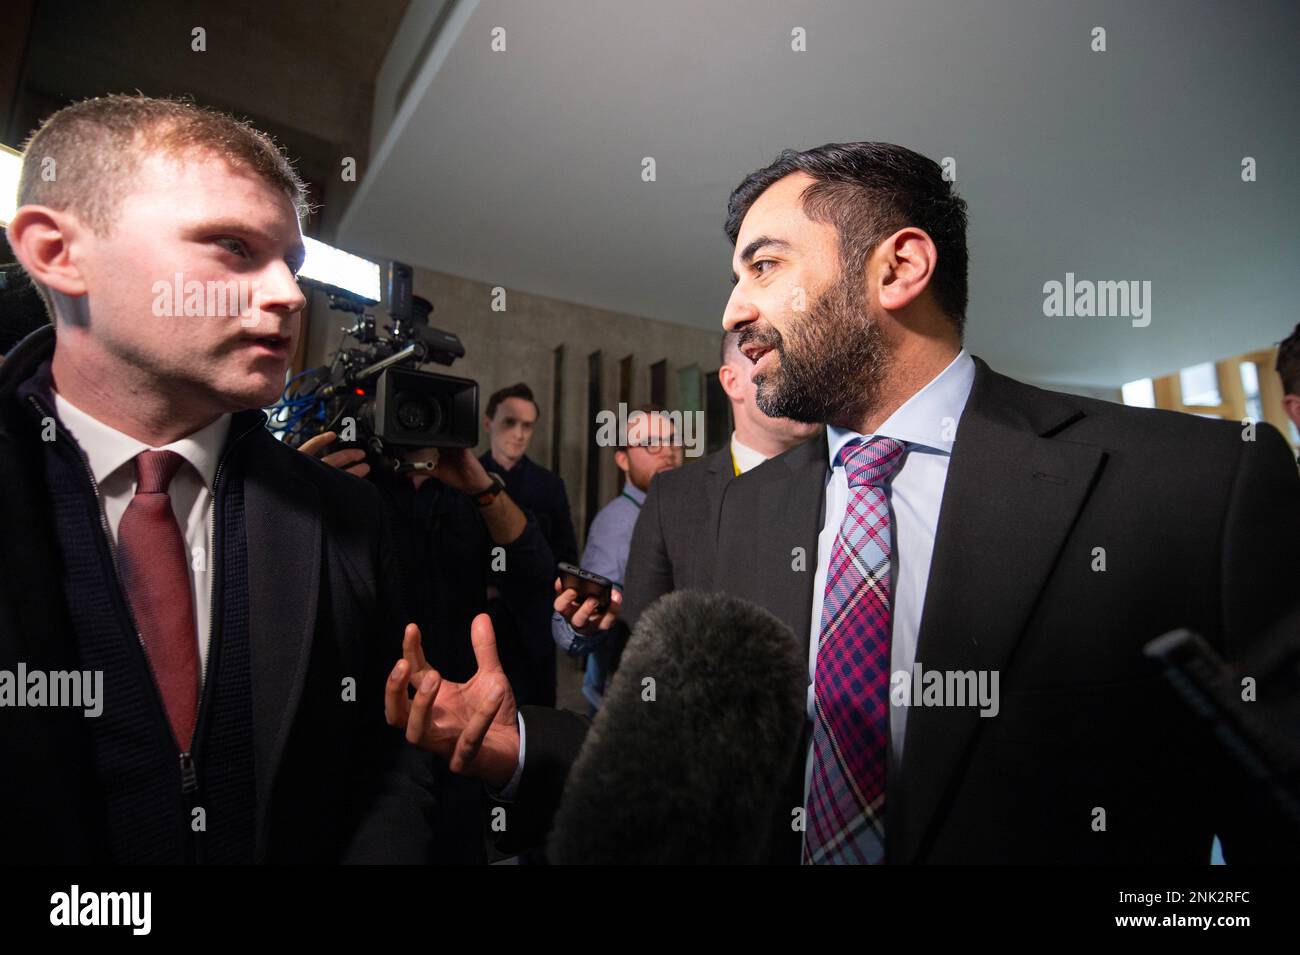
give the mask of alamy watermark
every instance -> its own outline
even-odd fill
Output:
[[[151,909],[152,893],[147,891],[97,892],[81,890],[78,884],[73,884],[68,892],[56,892],[51,895],[50,924],[54,926],[130,926],[134,935],[149,935],[151,930]]]
[[[1043,314],[1048,317],[1113,317],[1130,318],[1132,327],[1147,327],[1151,320],[1151,281],[1126,280],[1108,281],[1076,280],[1074,272],[1067,272],[1064,283],[1053,279],[1043,285]]]
[[[663,424],[672,426],[672,434],[647,434],[641,445],[654,447],[678,445],[683,446],[685,457],[696,457],[703,453],[704,427],[704,411],[653,411]],[[597,432],[596,442],[599,447],[627,447],[629,409],[625,402],[620,402],[616,412],[608,409],[599,411],[596,415]],[[649,414],[634,408],[629,415],[638,419]]]
[[[900,670],[892,672],[890,680],[890,700],[892,705],[906,707],[980,707],[980,717],[995,718],[1000,710],[999,693],[999,670],[926,670],[918,660],[912,671]]]
[[[60,671],[28,670],[25,663],[19,662],[16,671],[0,670],[0,707],[55,707],[82,708],[86,717],[97,718],[103,713],[103,670]]]
[[[261,322],[260,310],[252,308],[260,283],[255,280],[201,281],[195,279],[185,280],[183,273],[176,272],[172,280],[156,280],[151,287],[153,295],[152,312],[155,317],[239,317],[242,327],[255,327]]]

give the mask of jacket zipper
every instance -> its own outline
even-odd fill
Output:
[[[217,542],[216,517],[216,505],[219,483],[226,461],[237,443],[256,429],[256,424],[233,437],[219,460],[214,476],[210,502],[208,528],[213,552],[207,561],[208,573],[213,574],[210,598],[208,629],[208,646],[210,655],[217,624],[216,611],[217,580],[214,572]],[[197,860],[201,845],[198,832],[192,829],[192,812],[197,802],[197,764],[192,751],[179,752],[179,761],[183,802],[189,811],[194,853]],[[72,446],[77,448],[80,464],[93,489],[101,527],[106,544],[112,540],[111,532],[102,502],[99,487],[84,451],[73,439]],[[155,687],[155,696],[158,700],[166,723],[166,710],[157,694],[158,680],[128,601],[124,601],[126,614],[136,636]],[[200,697],[191,731],[191,747],[196,736],[207,688],[206,667],[202,667]],[[57,433],[70,438],[57,419],[44,408],[35,396],[29,396],[30,403],[39,415],[54,419]],[[121,583],[117,576],[115,560],[110,559],[111,571],[118,593],[122,594]]]

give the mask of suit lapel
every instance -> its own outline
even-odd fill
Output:
[[[824,430],[817,436],[724,485],[714,581],[718,590],[738,594],[764,607],[791,627],[807,654],[810,616],[827,467],[827,444]]]
[[[1063,396],[1026,386],[993,372],[976,357],[976,379],[960,422],[944,489],[918,641],[917,660],[926,670],[1001,670],[1021,635],[1105,456],[1101,449],[1052,437],[1083,413]],[[825,433],[730,482],[723,490],[714,579],[715,589],[744,597],[768,609],[793,629],[807,655],[811,638],[811,611],[828,460],[827,439]],[[979,724],[978,707],[915,707],[909,709],[901,774],[889,784],[887,843],[890,862],[909,862],[921,855],[926,837],[938,819],[943,798],[958,779],[963,757]],[[792,573],[792,549],[804,547],[807,572]]]
[[[1002,670],[1026,625],[1103,459],[1102,449],[1047,437],[1083,413],[1059,396],[1027,387],[990,371],[978,358],[976,380],[958,429],[944,489],[918,641],[916,664],[928,671]],[[900,777],[889,791],[888,845],[891,862],[915,862],[938,818],[941,803],[957,779],[980,719],[978,707],[914,707],[908,713]]]
[[[244,489],[248,562],[249,611],[254,727],[254,749],[257,786],[257,858],[265,854],[269,798],[303,690],[317,615],[322,534],[319,493],[310,482],[292,483],[292,493],[283,493],[285,479],[261,473],[255,462],[259,460],[273,466],[279,458],[274,449],[251,449],[244,459],[249,462]]]
[[[733,476],[729,447],[725,446],[721,450],[710,455],[707,465],[706,490],[710,513],[716,513],[715,509],[720,498],[721,490]]]
[[[794,631],[801,661],[808,657],[810,621],[817,560],[817,540],[821,527],[828,454],[824,429],[819,435],[722,485],[720,514],[712,589],[743,597],[773,613]],[[774,837],[770,850],[772,861],[791,862],[799,858],[800,835],[788,825],[788,815],[779,829],[786,837]],[[805,724],[799,758],[792,764],[786,794],[790,806],[803,804],[804,755],[809,741]]]
[[[710,580],[714,564],[714,551],[721,509],[721,502],[727,485],[733,476],[729,447],[724,445],[722,449],[709,456],[705,478],[705,511],[707,526],[703,527],[701,535],[697,538],[700,542],[700,553],[693,556],[695,575],[684,582],[690,586],[698,586],[701,582]]]

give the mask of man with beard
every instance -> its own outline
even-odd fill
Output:
[[[717,536],[714,588],[764,605],[804,640],[810,687],[804,749],[790,776],[786,813],[767,835],[773,861],[893,863],[1206,863],[1216,833],[1228,861],[1295,860],[1296,832],[1183,706],[1142,653],[1149,641],[1181,626],[1198,632],[1231,663],[1255,659],[1296,627],[1300,487],[1285,441],[1266,424],[1244,436],[1236,425],[1048,392],[1002,377],[962,348],[966,303],[966,210],[936,163],[900,146],[863,141],[788,152],[743,180],[728,203],[735,283],[723,327],[739,332],[765,414],[828,424],[827,433],[771,460],[727,485]],[[582,725],[536,722],[525,712],[529,740],[515,819],[543,825],[560,792]],[[994,691],[977,702],[958,690],[977,684]],[[509,750],[500,737],[478,729],[486,745]]]

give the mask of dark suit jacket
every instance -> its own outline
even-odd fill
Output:
[[[507,470],[496,461],[489,448],[478,459],[487,471],[500,474],[506,485],[506,492],[519,507],[534,516],[556,560],[576,564],[579,558],[577,545],[565,483],[562,478],[524,455],[513,469]],[[549,613],[545,630],[549,638]]]
[[[597,652],[601,654],[602,670],[611,677],[618,667],[632,629],[641,612],[662,595],[678,589],[706,589],[712,572],[714,540],[724,487],[734,474],[729,445],[698,460],[655,475],[642,505],[631,539],[621,614]]]
[[[680,589],[707,589],[712,574],[717,523],[724,491],[734,473],[729,443],[713,453],[675,469],[661,472],[654,477],[640,511],[631,542],[620,620],[631,628],[643,610],[663,594]]]
[[[1230,861],[1295,857],[1296,847],[1271,808],[1260,800],[1141,654],[1146,642],[1178,626],[1196,629],[1231,661],[1259,651],[1262,632],[1295,625],[1300,574],[1300,484],[1287,445],[1272,427],[1260,425],[1253,442],[1235,425],[1048,392],[999,375],[977,358],[975,383],[959,425],[944,491],[916,657],[927,670],[998,670],[1001,714],[984,720],[975,708],[911,708],[900,772],[889,778],[886,857],[892,862],[1206,863],[1216,832]],[[817,550],[828,467],[825,435],[765,463],[725,486],[711,587],[751,600],[790,624],[807,655]],[[529,736],[520,798],[558,799],[565,759],[577,749],[582,725],[557,715],[534,723],[527,713]],[[799,837],[786,816],[774,823],[774,860],[797,862]],[[789,806],[801,805],[805,747],[789,778]],[[791,570],[795,547],[804,548],[807,571]],[[1105,549],[1106,570],[1092,570],[1098,547]],[[1105,831],[1094,830],[1097,808],[1105,811]]]
[[[247,545],[256,803],[256,859],[264,861],[426,861],[433,801],[428,765],[384,721],[381,686],[400,653],[402,618],[400,595],[391,588],[397,577],[379,493],[367,482],[330,468],[276,441],[264,428],[254,428],[231,454],[230,468],[242,468]],[[0,580],[0,668],[76,670],[76,650],[61,589],[50,502],[44,486],[38,428],[13,391],[53,350],[53,331],[48,325],[22,342],[0,367],[0,524],[5,558]],[[0,709],[0,840],[6,860],[64,864],[97,860],[99,851],[94,779],[88,767],[86,722],[79,709]],[[344,678],[356,679],[356,702],[342,701]]]
[[[707,589],[712,572],[714,539],[724,488],[734,475],[729,444],[714,453],[654,476],[642,506],[632,536],[620,617],[606,639],[613,645],[612,662],[615,668],[622,649],[639,613],[661,596],[676,589]],[[505,852],[521,852],[543,842],[570,766],[575,759],[588,725],[586,718],[567,711],[521,705],[527,729],[526,768],[520,783],[519,798],[507,808],[510,824],[505,835],[495,842]]]

